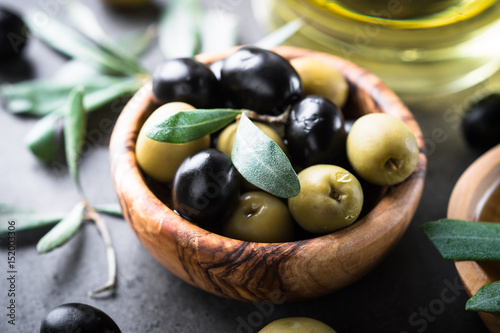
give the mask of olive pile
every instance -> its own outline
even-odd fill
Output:
[[[293,240],[296,230],[317,234],[325,234],[347,226],[357,220],[363,207],[364,196],[362,187],[355,173],[371,183],[379,185],[390,185],[403,181],[415,168],[418,155],[418,147],[414,136],[405,124],[396,118],[381,114],[374,118],[349,123],[349,140],[346,133],[346,123],[341,109],[347,101],[348,85],[344,77],[329,65],[312,57],[295,58],[290,61],[271,51],[251,46],[246,46],[208,67],[192,58],[172,59],[161,64],[153,75],[153,95],[162,105],[150,116],[140,131],[136,148],[137,161],[144,173],[154,180],[167,184],[171,197],[168,202],[178,214],[200,226],[236,239],[261,242],[281,242]],[[284,151],[297,171],[301,187],[300,194],[285,201],[255,187],[244,179],[233,166],[231,156],[238,120],[216,133],[182,144],[159,142],[145,136],[150,123],[157,123],[177,112],[197,108],[221,108],[248,109],[257,113],[255,124]],[[366,171],[366,164],[374,172]]]

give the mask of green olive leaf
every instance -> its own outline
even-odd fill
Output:
[[[63,105],[50,113],[37,122],[27,135],[25,140],[28,147],[37,158],[44,162],[50,162],[54,160],[57,152],[57,123],[62,116],[63,118],[65,111],[65,106]],[[133,93],[139,89],[141,85],[141,81],[134,78],[123,80],[104,88],[85,94],[83,102],[84,108],[87,112],[92,112],[109,103],[127,94]],[[68,97],[65,98],[67,102]]]
[[[466,304],[466,310],[487,312],[488,313],[500,313],[500,281],[496,281],[485,285],[480,288],[476,293],[476,294],[469,299]]]
[[[83,221],[83,214],[85,207],[83,202],[80,202],[74,206],[70,212],[45,235],[43,236],[37,244],[37,249],[38,253],[45,253],[50,251],[57,247],[61,246],[65,243],[77,232],[81,225]]]
[[[79,79],[67,82],[62,82],[58,79],[48,79],[27,81],[0,87],[0,95],[4,99],[7,110],[13,113],[35,116],[43,116],[63,106],[67,99],[69,94],[76,84],[81,84],[85,86],[85,91],[88,93],[107,88],[110,86],[123,81],[123,78],[104,75],[94,75],[83,79]],[[79,78],[81,77],[80,73],[71,72],[72,77]]]
[[[94,208],[97,212],[115,216],[119,217],[123,217],[123,213],[120,205],[118,204],[100,204],[102,205],[98,205],[94,206]]]
[[[70,57],[91,63],[114,73],[129,74],[144,73],[143,69],[135,63],[132,63],[126,59],[118,57],[110,53],[103,48],[87,40],[81,35],[55,19],[42,13],[45,18],[44,24],[40,24],[37,20],[41,12],[34,12],[27,13],[25,20],[31,32],[37,37],[56,50]]]
[[[78,173],[78,161],[85,135],[86,125],[86,114],[83,103],[84,90],[82,86],[77,86],[72,91],[69,96],[65,114],[64,130],[66,159],[69,170],[81,194],[82,193]]]
[[[195,109],[197,110],[180,111],[170,116],[161,122],[156,124],[150,124],[146,131],[146,135],[150,138],[156,141],[180,144],[196,140],[214,132],[222,128],[232,122],[236,116],[240,115],[243,111],[232,109]]]
[[[126,37],[118,43],[122,49],[127,50],[131,54],[136,57],[143,55],[149,48],[152,44],[153,41],[157,38],[158,30],[157,24],[152,24],[144,30],[130,36]]]
[[[123,60],[123,62],[128,64],[132,67],[138,68],[138,72],[146,72],[146,70],[142,69],[139,64],[136,57],[126,49],[122,48],[119,44],[112,40],[109,34],[105,32],[91,9],[86,5],[78,1],[70,1],[65,6],[68,13],[69,19],[73,26],[92,40],[99,44],[100,47],[111,55]]]
[[[194,56],[197,52],[199,44],[199,22],[201,22],[202,13],[199,0],[173,0],[164,8],[159,24],[159,43],[160,49],[165,58],[189,57]]]
[[[55,114],[48,114],[36,123],[25,138],[25,143],[32,153],[39,159],[44,162],[50,162],[55,159],[57,151],[57,123],[60,117]]]
[[[448,219],[442,219],[437,221],[425,223],[421,227],[422,230],[444,258],[458,260],[500,260],[500,224],[496,223],[480,222],[476,222]]]
[[[140,77],[132,77],[128,79],[122,79],[121,81],[107,87],[94,91],[90,93],[86,93],[84,99],[83,103],[85,108],[87,112],[92,112],[126,95],[134,93],[141,87],[143,83]]]
[[[38,228],[52,225],[63,219],[65,213],[53,212],[37,212],[24,208],[0,203],[0,220],[3,221],[0,227],[0,235],[5,234],[11,231],[15,231],[16,232]]]
[[[288,23],[273,31],[264,37],[259,41],[255,45],[255,46],[266,49],[271,49],[282,44],[284,42],[289,38],[295,34],[298,30],[304,26],[304,21],[299,18]]]
[[[299,194],[300,190],[300,182],[288,158],[278,145],[264,133],[243,113],[238,126],[231,156],[233,164],[240,173],[248,182],[269,193],[282,198],[290,198]]]

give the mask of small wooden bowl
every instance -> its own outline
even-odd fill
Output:
[[[147,250],[167,269],[188,283],[216,295],[243,301],[296,301],[314,298],[330,293],[356,281],[376,266],[395,245],[407,228],[415,212],[423,190],[426,167],[423,136],[417,123],[410,112],[395,95],[375,76],[347,61],[327,54],[292,47],[279,47],[273,50],[288,59],[303,56],[311,56],[322,60],[338,70],[347,78],[351,90],[344,112],[348,118],[372,112],[384,112],[400,118],[411,128],[417,139],[421,151],[416,170],[405,182],[389,188],[371,211],[351,226],[328,235],[293,242],[268,244],[240,241],[209,232],[183,219],[158,199],[146,184],[135,158],[135,145],[139,130],[149,115],[158,107],[153,100],[150,83],[143,87],[129,102],[117,121],[110,143],[112,179],[126,219]],[[220,53],[199,55],[197,59],[207,64],[225,57],[235,49]]]
[[[487,152],[469,166],[456,183],[451,195],[448,207],[447,217],[455,219],[490,222],[500,222],[500,170],[500,144]],[[456,268],[469,296],[475,295],[478,289],[488,283],[500,280],[500,262],[455,261]],[[500,314],[492,314],[479,312],[480,317],[492,333],[500,333]]]

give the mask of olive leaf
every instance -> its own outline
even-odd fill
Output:
[[[48,18],[43,25],[38,23],[36,19],[39,12],[31,12],[26,15],[25,20],[31,32],[37,37],[56,50],[70,57],[91,63],[95,65],[116,73],[127,74],[133,74],[145,72],[137,63],[132,63],[126,59],[118,57],[112,54],[95,44],[87,40],[78,33],[70,29],[65,25],[54,19],[43,15]]]
[[[50,162],[54,160],[57,152],[57,123],[64,114],[64,106],[56,109],[38,121],[28,134],[26,138],[26,144],[33,154],[42,161],[46,162]],[[120,97],[128,93],[132,93],[138,90],[142,82],[132,77],[131,79],[123,80],[104,88],[85,94],[83,102],[86,112],[92,112]]]
[[[284,42],[293,35],[304,26],[304,21],[299,18],[292,21],[271,32],[255,44],[255,46],[266,49],[271,49],[278,46]]]
[[[27,81],[0,87],[0,95],[4,99],[7,109],[13,113],[35,116],[43,116],[51,112],[65,104],[69,94],[76,84],[81,84],[85,86],[86,92],[91,92],[106,88],[123,80],[123,78],[114,77],[105,75],[99,75],[81,80],[70,82],[61,82],[57,79],[50,79]],[[77,73],[72,73],[73,77],[79,77]]]
[[[15,221],[15,230],[16,232],[38,228],[46,226],[52,225],[63,219],[65,213],[55,212],[37,212],[28,209],[0,203],[0,220],[5,221],[0,228],[0,235],[8,233],[10,231],[7,221]]]
[[[32,153],[39,159],[44,162],[50,162],[54,160],[57,152],[57,123],[59,119],[59,116],[55,114],[48,114],[36,123],[25,138],[25,143]]]
[[[300,182],[288,158],[278,145],[264,133],[243,113],[238,126],[231,156],[233,164],[240,173],[247,181],[261,189],[278,197],[285,198],[293,197],[299,194],[300,190]]]
[[[496,281],[485,285],[480,288],[476,293],[476,294],[469,299],[466,304],[466,310],[487,312],[488,313],[500,313],[500,281]]]
[[[66,216],[50,230],[47,234],[43,236],[37,244],[37,249],[38,253],[45,253],[50,251],[57,247],[61,246],[65,243],[77,232],[81,225],[83,221],[83,214],[85,207],[84,202],[78,202]]]
[[[135,55],[130,53],[127,49],[123,48],[111,39],[101,26],[93,12],[89,7],[78,1],[71,1],[66,4],[66,9],[68,13],[69,20],[75,27],[89,38],[99,44],[99,46],[107,52],[116,57],[122,59],[134,67],[140,68]],[[142,72],[147,72],[143,69],[141,69]]]
[[[134,34],[130,36],[125,38],[118,43],[122,49],[127,50],[131,54],[136,57],[143,55],[148,49],[157,36],[157,24],[153,23],[143,31]]]
[[[66,158],[68,167],[71,174],[81,195],[83,192],[79,181],[78,170],[78,161],[84,139],[86,126],[86,113],[83,104],[84,91],[82,86],[76,86],[71,92],[68,99],[68,104],[66,108],[64,129]]]
[[[148,124],[149,128],[146,128],[146,135],[150,138],[156,141],[180,144],[192,141],[201,138],[206,135],[214,132],[222,128],[232,122],[236,116],[240,115],[243,111],[232,109],[197,109],[195,110],[181,111],[174,114],[156,124]]]
[[[94,207],[97,212],[115,216],[119,217],[123,217],[123,213],[120,205],[118,204],[103,204],[99,205],[95,205]]]
[[[35,211],[21,207],[0,203],[0,220],[7,222],[0,226],[0,235],[6,234],[10,231],[8,221],[15,221],[15,232],[30,230],[53,225],[62,220],[66,214],[62,212],[45,212]],[[94,206],[96,211],[102,213],[119,217],[123,217],[122,211],[120,205],[112,203],[113,204],[103,204]]]
[[[159,24],[159,47],[165,58],[190,57],[196,54],[199,46],[199,23],[201,20],[201,8],[199,0],[172,0],[169,4],[163,11]]]
[[[500,224],[484,222],[477,222],[449,219],[443,219],[433,222],[429,222],[421,226],[422,230],[444,258],[448,259],[463,260],[500,260]]]
[[[201,52],[203,53],[214,52],[224,50],[236,45],[237,41],[238,19],[236,15],[226,11],[213,9],[207,11],[204,13],[201,25]]]

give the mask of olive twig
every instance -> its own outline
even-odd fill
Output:
[[[390,168],[391,170],[395,172],[399,169],[396,163],[396,160],[392,158],[390,158],[390,159],[386,161],[386,167]]]
[[[245,109],[242,109],[242,111],[249,119],[258,121],[271,124],[286,124],[290,112],[290,108],[288,107],[283,113],[277,116],[268,115],[264,114],[260,114],[254,111]],[[242,116],[240,115],[235,118],[238,119]]]
[[[89,292],[89,295],[92,296],[107,290],[114,289],[116,282],[116,271],[117,273],[116,264],[116,257],[115,252],[109,232],[106,221],[101,218],[97,211],[86,202],[85,201],[85,205],[87,212],[87,217],[95,222],[98,229],[104,242],[106,249],[108,265],[108,279],[106,283],[101,287],[93,291]]]

